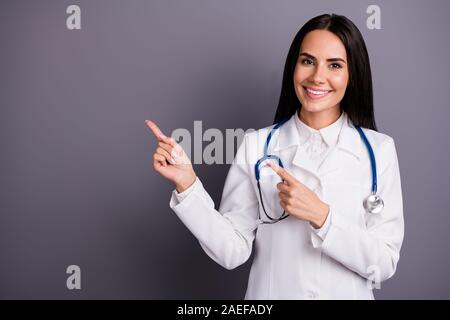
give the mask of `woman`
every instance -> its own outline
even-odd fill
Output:
[[[227,269],[232,269],[244,263],[250,257],[254,243],[255,252],[245,299],[373,299],[372,286],[389,278],[395,273],[404,233],[403,210],[400,176],[394,139],[377,131],[374,117],[371,73],[368,55],[363,38],[356,26],[342,15],[322,15],[309,20],[295,36],[289,51],[284,71],[281,95],[274,122],[280,126],[270,126],[245,135],[227,177],[219,210],[215,211],[213,201],[206,191],[181,147],[171,138],[165,136],[152,121],[146,122],[160,141],[154,156],[154,167],[157,172],[176,184],[169,205],[199,241],[202,248],[212,259]],[[373,188],[372,164],[368,148],[356,127],[362,127],[375,156],[378,182],[377,194],[384,200],[384,209],[380,212],[369,212],[362,204]],[[264,161],[255,169],[255,165],[264,155],[264,143],[272,131],[268,152],[278,156],[282,162]]]

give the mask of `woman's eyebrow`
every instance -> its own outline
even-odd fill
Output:
[[[312,55],[308,53],[304,52],[303,52],[299,54],[299,56],[303,56],[302,55],[307,57],[311,59],[312,60],[316,61],[317,59]],[[340,61],[344,63],[346,63],[346,61],[344,59],[340,58],[330,58],[326,60],[330,62]]]

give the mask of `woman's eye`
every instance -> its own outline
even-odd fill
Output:
[[[332,65],[331,63],[331,68],[334,69],[340,69],[343,67],[341,65],[337,63],[333,63]]]
[[[306,64],[309,65],[313,63],[314,62],[310,59],[303,59],[302,62],[302,64]]]

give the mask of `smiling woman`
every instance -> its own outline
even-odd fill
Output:
[[[214,202],[195,173],[186,155],[173,138],[166,137],[152,121],[147,124],[159,140],[153,163],[155,170],[175,184],[170,201],[170,206],[199,242],[205,253],[226,269],[233,269],[247,261],[256,247],[245,299],[374,299],[372,288],[395,274],[404,232],[403,207],[399,168],[395,145],[392,138],[376,131],[373,109],[372,82],[368,54],[361,33],[347,17],[327,14],[310,19],[297,33],[287,55],[280,98],[273,125],[245,134],[227,176],[219,209],[215,209]],[[376,208],[364,197],[368,194],[386,202]],[[382,174],[377,181],[377,167]]]
[[[298,97],[303,108],[300,113],[301,119],[313,127],[322,128],[331,125],[325,121],[336,119],[340,116],[340,108],[339,104],[344,96],[347,86],[349,76],[346,60],[346,51],[344,46],[338,37],[331,32],[326,30],[316,30],[307,34],[302,43],[298,61],[294,73],[294,80],[295,90]],[[320,113],[320,117],[316,116]]]

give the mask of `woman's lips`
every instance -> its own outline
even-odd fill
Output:
[[[320,89],[322,90],[309,88],[307,87],[303,87],[307,96],[311,99],[315,100],[323,98],[327,96],[331,91],[332,90],[326,90]]]

